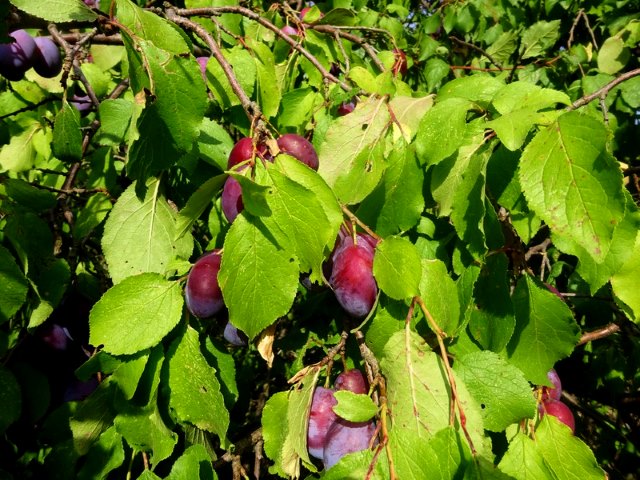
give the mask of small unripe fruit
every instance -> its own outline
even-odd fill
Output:
[[[185,297],[187,307],[192,314],[200,318],[207,318],[212,316],[219,312],[224,306],[222,295],[218,281],[218,273],[220,268],[221,256],[218,249],[205,254],[197,260],[189,273],[185,289]]]
[[[33,69],[41,76],[47,78],[52,78],[58,75],[62,69],[62,59],[58,47],[51,39],[44,37],[36,37],[34,40],[37,46],[36,50],[33,57]]]
[[[317,154],[312,144],[303,137],[296,134],[286,134],[278,138],[277,143],[280,150],[284,153],[294,157],[314,170],[318,171],[319,162]]]

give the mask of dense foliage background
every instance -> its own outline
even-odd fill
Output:
[[[63,72],[50,79],[30,70],[19,80],[0,78],[0,478],[388,478],[413,479],[486,478],[547,479],[636,478],[640,473],[640,247],[638,202],[640,193],[640,4],[633,0],[478,0],[431,2],[344,0],[318,2],[301,18],[302,2],[279,3],[225,0],[146,1],[0,0],[0,43],[17,28],[54,39],[64,57]],[[327,470],[307,453],[307,423],[314,386],[331,384],[341,370],[355,367],[368,374],[370,394],[340,396],[340,413],[348,419],[375,420],[377,442]],[[326,265],[341,227],[378,238],[372,270],[381,293],[367,318],[350,318],[327,285]],[[199,320],[185,309],[183,289],[190,267],[203,252],[222,247],[219,281],[227,310],[213,319]],[[241,137],[252,137],[277,155],[276,137],[293,132],[311,139],[320,158],[318,173],[284,154],[245,171],[226,169],[229,152]],[[536,404],[554,366],[563,382],[563,400],[576,416],[576,435],[549,414],[541,419]],[[228,174],[242,183],[244,210],[231,225],[221,212],[220,193]],[[233,346],[222,337],[227,320],[249,337],[248,346]],[[209,57],[203,75],[196,57]]]

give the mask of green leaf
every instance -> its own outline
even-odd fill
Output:
[[[437,102],[426,114],[420,123],[416,138],[416,149],[421,163],[429,165],[435,165],[456,152],[463,143],[465,137],[467,112],[473,107],[472,103],[465,99],[454,97]],[[447,134],[443,135],[442,129],[446,124]]]
[[[63,101],[62,107],[55,118],[53,132],[53,152],[55,156],[62,160],[69,161],[79,161],[82,157],[82,133],[80,121],[80,114],[78,110],[67,102]]]
[[[401,300],[413,297],[419,294],[422,274],[422,267],[420,255],[414,245],[408,239],[401,237],[393,236],[385,238],[376,248],[373,265],[373,274],[381,290],[391,298]]]
[[[452,427],[445,427],[437,432],[428,443],[436,454],[439,464],[439,470],[442,480],[461,478],[471,459],[471,454],[465,439],[463,439],[460,432]]]
[[[216,473],[213,469],[210,458],[205,448],[201,445],[193,445],[186,449],[182,456],[176,460],[172,467],[170,474],[166,478],[166,480],[192,480],[196,479],[211,480],[215,480],[218,478]]]
[[[389,433],[389,444],[393,458],[395,471],[399,478],[406,480],[425,480],[423,479],[438,480],[447,478],[441,475],[437,454],[429,443],[419,436],[415,436],[415,432],[408,433],[402,428],[393,427]]]
[[[630,50],[625,46],[624,41],[621,36],[616,35],[605,40],[598,52],[597,60],[598,68],[603,73],[612,75],[623,69],[631,58]]]
[[[269,185],[266,201],[272,214],[260,218],[260,220],[284,250],[295,253],[299,261],[301,271],[313,271],[312,280],[320,279],[325,249],[332,248],[342,221],[342,212],[335,197],[320,175],[301,162],[287,155],[278,155],[273,166],[258,171],[256,175],[260,181]]]
[[[289,393],[289,401],[287,413],[288,429],[287,443],[291,446],[296,455],[302,460],[307,468],[314,469],[309,456],[307,448],[308,421],[313,395],[320,370],[319,368],[312,368],[305,376],[302,381],[302,387],[298,383],[298,387]]]
[[[383,454],[374,459],[374,454],[370,449],[360,451],[348,454],[342,457],[339,462],[329,469],[322,472],[320,478],[323,480],[361,480],[365,478],[372,480],[387,480],[389,477],[389,469],[387,460],[385,455]],[[314,477],[307,477],[308,480]],[[405,479],[410,477],[400,477]],[[373,465],[373,470],[370,469]]]
[[[87,454],[91,447],[106,430],[112,425],[115,413],[113,404],[117,389],[107,377],[91,395],[81,402],[70,420],[69,424],[73,437],[73,443],[75,450],[79,455],[83,455]]]
[[[353,81],[360,89],[367,93],[376,93],[378,90],[378,85],[376,79],[372,73],[368,70],[360,66],[356,66],[350,70],[348,76],[349,80]]]
[[[536,443],[538,450],[542,455],[548,467],[558,480],[601,480],[606,478],[605,473],[598,465],[593,453],[583,441],[573,435],[570,429],[550,415],[546,415],[536,430]]]
[[[506,85],[496,92],[492,99],[492,105],[500,114],[505,115],[509,113],[521,111],[527,111],[535,112],[545,109],[554,107],[558,103],[566,105],[570,105],[571,101],[569,97],[566,93],[547,88],[543,88],[528,82],[522,81],[518,81]]]
[[[208,362],[216,371],[217,377],[221,386],[221,391],[224,397],[226,407],[230,411],[238,398],[239,394],[236,378],[236,369],[234,357],[228,350],[227,345],[222,342],[217,341],[213,342],[210,336],[205,339],[205,348],[203,352]]]
[[[319,156],[319,173],[333,189],[336,195],[341,202],[349,204],[358,203],[368,195],[376,186],[382,174],[383,164],[380,151],[374,147],[380,144],[385,132],[388,128],[390,117],[384,99],[371,98],[358,104],[353,112],[337,119],[330,125],[325,135],[323,143],[318,150]]]
[[[256,62],[250,53],[243,47],[238,45],[231,49],[222,50],[223,55],[232,67],[237,80],[242,88],[249,97],[253,94],[257,73],[257,69]],[[213,59],[207,63],[206,75],[208,84],[215,99],[225,108],[229,108],[235,105],[240,105],[240,100],[235,93],[221,66],[217,60]]]
[[[222,171],[226,170],[229,155],[234,143],[229,134],[219,123],[205,117],[202,121],[200,128],[200,134],[197,141],[198,150],[201,159],[210,164],[217,167]]]
[[[127,27],[127,32],[135,33],[135,36],[153,43],[158,49],[162,49],[177,55],[189,53],[189,46],[186,41],[186,36],[176,26],[152,12],[142,9],[129,0],[116,0],[116,5],[118,21],[122,24]]]
[[[378,408],[368,395],[364,394],[357,394],[350,391],[340,390],[335,392],[335,397],[338,403],[333,407],[333,411],[342,418],[352,422],[365,422],[370,420],[376,415]]]
[[[270,118],[277,114],[280,104],[282,93],[279,84],[276,80],[275,60],[272,52],[266,45],[250,37],[244,39],[255,54],[254,59],[256,66],[259,99],[262,111],[266,118]]]
[[[469,324],[469,330],[474,338],[483,348],[497,352],[501,351],[509,342],[514,331],[515,325],[513,306],[510,295],[509,271],[508,273],[509,261],[504,253],[488,256],[474,288],[474,303],[472,307]]]
[[[112,208],[112,203],[108,196],[101,192],[99,192],[90,196],[86,204],[78,214],[74,227],[74,236],[77,238],[85,238],[99,225],[100,225]]]
[[[375,230],[379,235],[384,236],[409,230],[417,224],[424,209],[425,203],[422,190],[424,181],[424,170],[417,161],[413,149],[404,147],[404,141],[399,141],[389,156],[388,165],[381,182],[376,188],[361,204],[357,213],[358,217],[370,225],[375,226]]]
[[[491,431],[500,432],[510,425],[518,422],[525,418],[533,418],[535,414],[536,404],[531,387],[521,371],[508,363],[497,354],[489,351],[483,351],[466,355],[456,359],[454,366],[456,372],[469,389],[476,402],[481,405],[485,428]]]
[[[542,455],[536,443],[523,433],[519,432],[509,444],[509,448],[499,464],[500,469],[506,473],[523,480],[553,480],[554,476],[545,463]]]
[[[422,259],[422,277],[420,283],[420,294],[431,314],[440,328],[449,335],[453,336],[459,325],[460,321],[460,305],[456,285],[449,275],[445,264],[439,260],[428,260]]]
[[[125,454],[121,435],[117,432],[115,427],[111,427],[101,434],[97,442],[90,448],[82,467],[78,473],[78,480],[89,480],[106,478],[109,473],[120,466],[124,462]]]
[[[401,428],[404,435],[424,441],[431,439],[435,433],[449,425],[449,418],[451,394],[446,373],[442,362],[416,333],[405,331],[394,333],[385,346],[381,367],[387,381],[388,404],[395,428]],[[455,374],[458,398],[466,416],[466,427],[479,454],[491,452],[490,443],[484,436],[483,422],[479,407],[469,394],[463,382]],[[456,422],[456,430],[460,426]]]
[[[125,142],[130,123],[133,116],[134,105],[131,101],[123,99],[106,99],[100,102],[99,109],[100,126],[96,134],[97,141],[102,145],[113,146]]]
[[[97,15],[82,2],[75,0],[52,0],[45,2],[37,0],[9,0],[13,5],[19,9],[29,14],[46,20],[50,22],[79,22],[92,21],[97,19]]]
[[[522,371],[527,379],[534,384],[547,384],[547,373],[557,361],[567,356],[571,353],[579,338],[579,329],[568,306],[552,292],[540,285],[529,276],[524,276],[518,283],[513,294],[513,302],[516,318],[516,328],[512,338],[506,350],[508,360]]]
[[[218,175],[204,182],[191,196],[184,207],[180,211],[177,216],[175,228],[176,234],[175,241],[183,237],[191,228],[208,206],[210,206],[214,197],[221,189],[226,178],[224,175]]]
[[[198,332],[188,325],[181,337],[175,340],[171,346],[169,354],[168,383],[171,393],[169,400],[169,405],[178,421],[191,423],[203,430],[214,433],[220,437],[222,443],[224,443],[229,423],[229,413],[225,407],[223,397],[220,391],[220,385],[215,374],[215,370],[207,361],[202,353]]]
[[[95,346],[104,345],[104,350],[115,355],[132,354],[154,346],[164,338],[180,321],[184,301],[180,284],[165,280],[159,274],[147,273],[128,278],[108,290],[92,309],[89,317],[90,343]]]
[[[0,364],[0,403],[4,406],[0,412],[0,433],[4,434],[7,428],[16,421],[20,417],[22,409],[22,396],[20,387],[13,373],[8,369]]]
[[[71,278],[71,273],[69,264],[63,259],[55,259],[54,261],[46,263],[35,280],[35,286],[39,301],[37,306],[32,312],[28,327],[33,329],[46,321],[61,301],[63,297]]]
[[[0,152],[0,172],[8,171],[17,172],[28,170],[36,163],[37,151],[34,144],[38,138],[43,139],[44,135],[41,125],[37,123],[33,123],[29,127],[19,134],[11,136],[9,143],[3,146]]]
[[[135,194],[136,184],[131,185],[118,199],[105,223],[102,246],[112,280],[115,284],[132,275],[147,272],[166,273],[172,260],[177,258],[188,259],[192,250],[192,239],[190,235],[184,235],[180,240],[176,240],[179,232],[175,212],[160,192],[160,181],[152,180],[147,186],[145,198],[141,201]]]
[[[504,87],[504,82],[493,76],[485,74],[478,74],[470,76],[464,76],[451,81],[445,84],[438,92],[437,98],[439,102],[454,98],[464,99],[484,105],[488,105],[496,93]],[[509,52],[509,57],[513,52],[516,44]],[[443,110],[442,114],[446,113]]]
[[[610,247],[615,227],[622,220],[625,210],[625,202],[620,169],[606,149],[607,130],[599,120],[574,112],[570,112],[559,117],[557,121],[537,134],[523,152],[520,165],[520,181],[529,206],[547,223],[555,235],[566,236],[586,250],[596,263],[601,263]]]
[[[420,123],[426,112],[432,108],[434,101],[434,95],[428,95],[416,98],[401,95],[397,95],[392,98],[389,103],[389,108],[393,113],[395,118],[393,123],[394,133],[394,138],[402,136],[407,143],[411,141],[416,136]],[[447,72],[449,68],[447,64]]]
[[[244,215],[240,215],[234,221],[225,238],[223,255],[218,279],[230,317],[230,322],[248,335],[251,340],[279,317],[285,315],[291,307],[297,290],[299,270],[296,259],[291,253],[280,248],[270,233],[257,223],[255,219],[249,219]]]
[[[0,285],[2,285],[2,294],[0,297],[0,324],[9,320],[20,308],[25,302],[28,290],[28,284],[25,276],[16,263],[12,255],[7,249],[0,245]]]
[[[640,290],[638,287],[638,275],[640,271],[640,236],[636,233],[636,240],[635,245],[629,257],[629,259],[611,279],[611,283],[616,297],[630,308],[630,318],[637,323],[640,321]]]
[[[138,384],[146,366],[149,356],[149,350],[143,351],[129,358],[124,359],[120,357],[123,361],[114,371],[112,375],[113,380],[119,387],[124,397],[128,400],[132,399],[136,391]]]
[[[560,26],[560,20],[554,20],[549,22],[545,21],[540,21],[530,26],[524,33],[522,37],[522,59],[532,58],[543,55],[558,39],[561,31]]]
[[[264,450],[268,458],[274,462],[274,466],[270,468],[270,473],[276,473],[282,477],[286,476],[285,470],[287,469],[283,462],[284,458],[290,457],[290,452],[284,452],[285,443],[288,431],[288,424],[285,420],[287,416],[288,404],[288,392],[277,392],[268,399],[262,412],[261,422],[262,426],[262,435],[264,442]]]
[[[150,463],[154,466],[171,455],[178,440],[178,435],[166,426],[157,405],[155,395],[149,404],[143,407],[128,403],[120,410],[114,420],[116,431],[125,438],[129,446],[138,451],[150,452]]]

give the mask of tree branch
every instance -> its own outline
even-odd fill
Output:
[[[450,39],[457,43],[468,47],[473,49],[477,51],[487,58],[493,65],[502,71],[503,68],[492,56],[483,49],[475,45],[460,39],[454,36],[449,36]]]
[[[611,323],[603,327],[593,331],[583,333],[577,345],[582,345],[592,341],[602,339],[607,337],[615,333],[620,332],[621,329],[619,325],[615,323]]]
[[[640,75],[640,68],[638,68],[625,73],[605,85],[596,91],[590,94],[584,96],[565,109],[567,111],[571,111],[586,105],[592,101],[605,96],[614,88],[621,83],[636,76]]]

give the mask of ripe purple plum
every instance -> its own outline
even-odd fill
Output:
[[[206,253],[197,260],[188,275],[185,291],[186,305],[190,312],[197,317],[202,318],[206,318],[211,317],[217,313],[224,307],[224,303],[218,280],[218,273],[220,268],[221,256],[219,248]]]
[[[310,410],[308,430],[308,450],[310,455],[318,459],[322,459],[326,441],[327,433],[338,417],[332,409],[337,403],[334,394],[334,390],[321,387],[316,387],[314,393]]]
[[[12,43],[0,45],[0,74],[9,80],[14,81],[21,80],[24,74],[32,65],[35,52],[37,47],[33,37],[23,30],[16,30],[8,35],[13,39]]]
[[[335,390],[346,390],[358,394],[366,394],[368,391],[367,381],[361,371],[357,369],[353,369],[349,370],[346,370],[339,374],[334,383]]]
[[[252,138],[244,137],[235,144],[229,155],[227,168],[231,170],[234,166],[251,159],[256,155],[262,158],[268,158],[268,154],[266,145],[261,143],[257,144],[254,150],[254,143]]]
[[[242,199],[242,190],[239,182],[233,177],[229,176],[224,184],[221,199],[221,204],[222,210],[229,223],[232,223],[238,215],[245,208]]]
[[[548,379],[552,383],[553,387],[542,386],[541,401],[546,402],[552,400],[559,400],[561,396],[562,392],[562,388],[561,381],[555,369],[551,369],[547,374]]]
[[[33,58],[33,69],[41,76],[47,78],[52,78],[58,75],[62,69],[62,59],[57,45],[50,39],[46,37],[36,37],[34,40],[37,46]]]
[[[44,327],[39,333],[39,335],[42,341],[55,350],[64,351],[68,348],[73,339],[69,333],[68,329],[57,324],[51,324]]]
[[[540,416],[547,414],[556,417],[559,421],[569,427],[574,434],[575,432],[575,420],[573,414],[567,405],[558,400],[550,400],[539,405]]]
[[[79,111],[82,116],[87,115],[91,109],[92,109],[93,105],[90,98],[87,94],[82,95],[78,94],[73,94],[69,99],[69,103]]]
[[[297,159],[314,170],[318,170],[319,163],[318,156],[312,144],[307,139],[296,134],[286,134],[278,138],[277,142],[278,146],[282,152],[291,156]]]
[[[357,452],[368,448],[376,431],[375,423],[372,421],[356,423],[339,418],[332,425],[327,433],[326,440],[326,444],[323,453],[323,462],[326,469],[330,469],[334,465],[339,462],[342,457],[349,453]]]
[[[246,346],[248,343],[248,338],[243,332],[239,330],[233,325],[229,322],[227,322],[224,329],[223,337],[231,344],[235,346]]]
[[[353,112],[355,110],[356,102],[355,100],[352,100],[348,102],[344,102],[340,104],[337,110],[338,115],[340,116],[344,116],[348,114]]]
[[[352,238],[348,237],[344,241],[347,245],[338,247],[339,251],[333,256],[333,263],[331,275],[329,281],[339,303],[351,315],[358,318],[365,317],[371,310],[375,302],[378,291],[377,285],[372,272],[374,252],[370,244],[366,240],[353,244]]]

